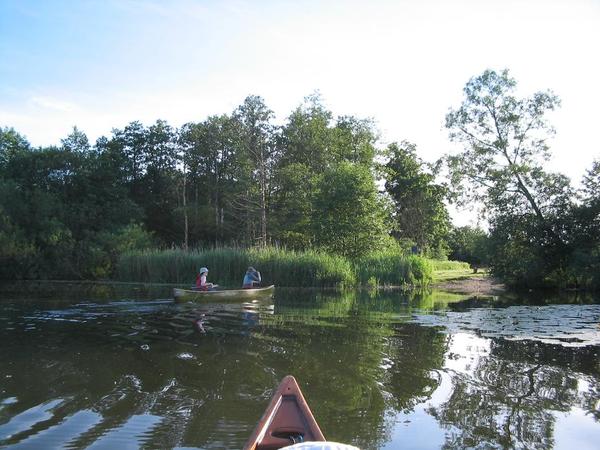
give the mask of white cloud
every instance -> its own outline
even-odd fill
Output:
[[[62,100],[56,98],[41,96],[34,96],[30,98],[30,103],[36,106],[46,109],[63,112],[68,112],[68,113],[77,111],[79,108],[75,104]]]

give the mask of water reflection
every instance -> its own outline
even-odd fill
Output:
[[[275,299],[251,303],[173,304],[165,287],[153,292],[101,289],[95,292],[85,287],[84,292],[56,291],[51,296],[20,295],[18,289],[4,291],[0,315],[0,445],[18,448],[140,448],[240,448],[258,420],[279,380],[288,373],[295,374],[327,438],[367,448],[532,448],[569,447],[577,436],[569,431],[580,426],[589,436],[577,444],[580,449],[600,439],[600,354],[592,322],[598,305],[543,306],[548,300],[528,312],[524,299],[471,299],[453,294],[417,292],[337,292],[278,290]],[[534,323],[539,332],[521,325],[519,340],[499,332],[503,317],[517,315],[522,323]],[[579,328],[582,323],[588,334],[573,348],[555,334]],[[565,317],[558,328],[539,317]]]
[[[445,368],[450,375],[443,389],[449,393],[444,401],[429,406],[428,411],[447,432],[448,437],[444,448],[479,447],[492,441],[505,448],[552,448],[554,444],[555,419],[558,412],[568,412],[575,408],[583,410],[598,419],[596,402],[598,398],[598,371],[593,367],[598,355],[598,349],[566,349],[561,347],[550,349],[546,344],[517,342],[500,339],[485,339],[471,334],[457,333],[452,336]],[[559,353],[568,354],[568,359],[585,372],[575,372],[566,365],[559,364]],[[548,359],[549,353],[554,356]]]

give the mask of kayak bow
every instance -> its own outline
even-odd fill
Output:
[[[246,444],[243,450],[274,450],[300,442],[313,441],[326,441],[294,377],[289,375],[282,380],[266,410]]]

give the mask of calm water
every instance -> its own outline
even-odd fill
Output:
[[[296,377],[326,437],[368,449],[507,448],[597,449],[600,436],[600,305],[589,298],[528,298],[470,299],[438,292],[428,295],[355,292],[342,294],[278,289],[273,300],[240,304],[174,304],[169,298],[169,289],[36,284],[28,285],[29,293],[13,285],[0,287],[0,448],[199,448],[203,449],[240,448],[262,414],[279,380],[289,373]]]

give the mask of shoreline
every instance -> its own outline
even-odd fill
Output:
[[[494,278],[486,276],[481,277],[468,277],[444,280],[432,283],[431,288],[445,291],[455,293],[469,294],[491,296],[504,294],[507,290],[506,286],[498,280]]]
[[[505,285],[496,279],[484,275],[475,277],[467,276],[461,276],[433,282],[429,286],[429,288],[455,293],[481,295],[491,296],[505,293],[507,289]],[[9,284],[14,283],[64,284],[77,285],[102,285],[125,286],[164,287],[180,287],[183,283],[160,283],[112,281],[106,280],[5,280],[4,282]],[[335,287],[319,288],[313,287],[303,288],[282,286],[282,288],[297,289],[338,290],[339,288]],[[378,289],[401,288],[405,288],[405,286],[378,286]],[[360,286],[356,286],[357,289],[367,289],[370,287]]]

